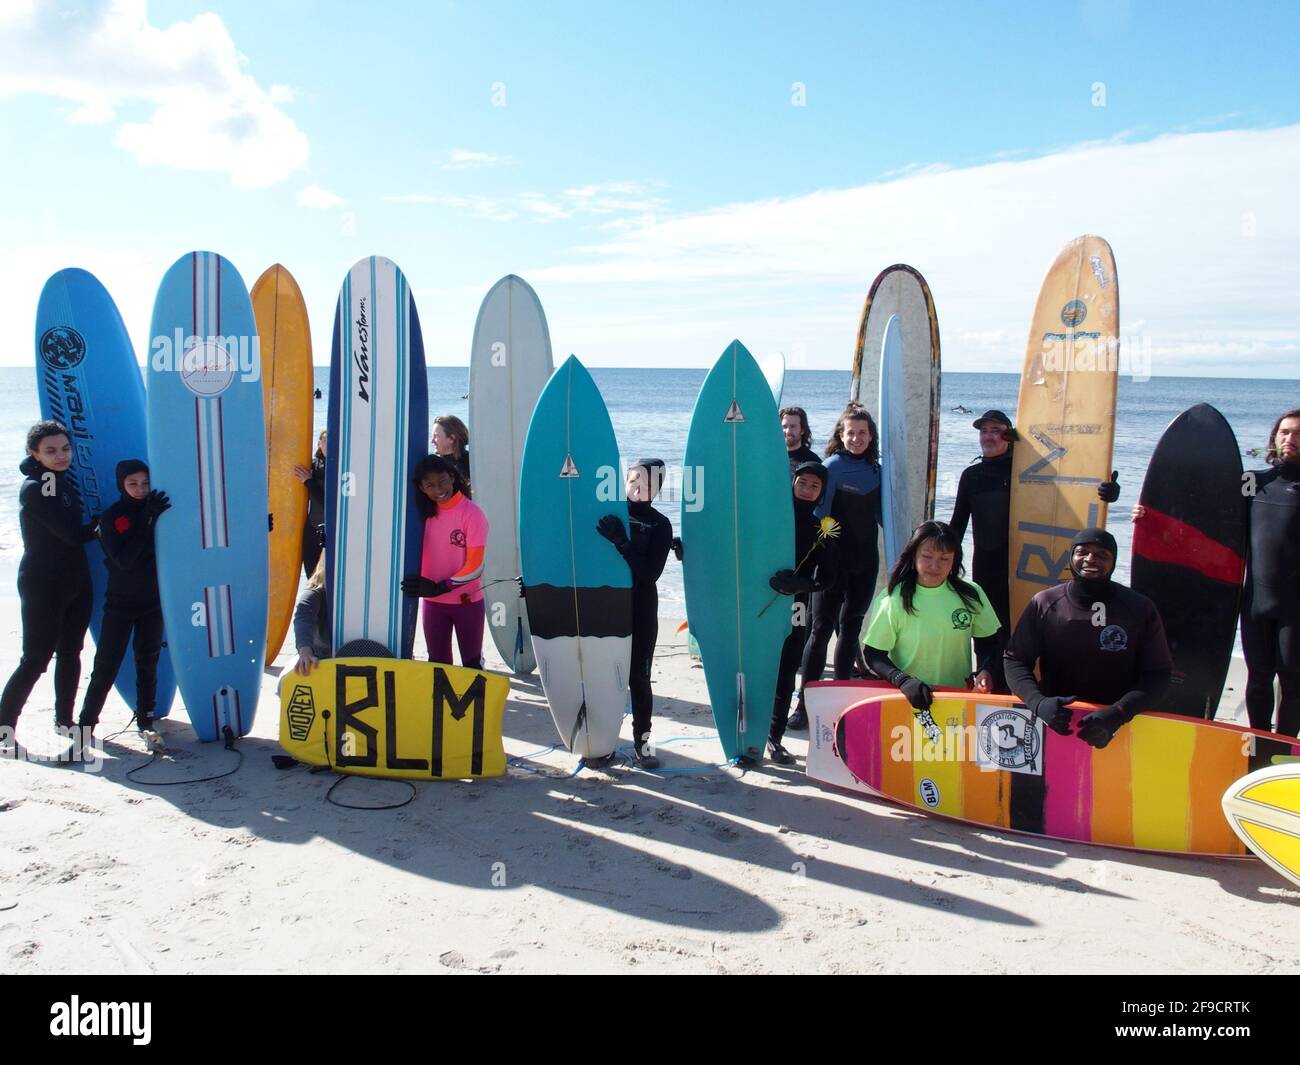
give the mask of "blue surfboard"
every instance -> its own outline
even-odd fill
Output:
[[[357,639],[381,644],[397,657],[412,658],[419,600],[401,593],[402,576],[420,573],[424,524],[414,499],[413,473],[416,464],[428,451],[427,380],[419,318],[405,275],[390,259],[374,256],[356,262],[345,278],[337,305],[331,361],[327,446],[326,509],[327,594],[330,602],[334,652]]]
[[[768,581],[776,571],[794,567],[793,507],[788,460],[771,387],[755,359],[739,341],[732,342],[707,376],[696,402],[686,443],[683,478],[694,477],[694,505],[684,505],[681,517],[685,598],[691,631],[699,642],[715,722],[726,757],[761,757],[770,728],[781,647],[791,628],[790,599],[782,596],[775,603]]]
[[[70,268],[54,273],[45,284],[38,305],[36,325],[36,369],[42,418],[58,420],[70,430],[74,456],[68,474],[83,500],[85,521],[99,515],[120,497],[116,482],[116,464],[126,458],[146,459],[145,390],[129,337],[114,301],[100,282],[85,270]],[[101,545],[97,539],[86,546],[95,602],[89,627],[97,643],[100,637],[108,573]],[[175,679],[166,645],[158,661],[156,717],[168,716],[175,693]],[[137,709],[135,660],[129,649],[115,678],[117,691],[133,710]]]
[[[265,436],[259,346],[251,302],[243,279],[230,263],[215,253],[195,252],[181,257],[165,274],[154,305],[148,366],[147,419],[152,484],[169,495],[173,508],[159,518],[156,531],[159,585],[166,629],[179,689],[195,731],[204,742],[220,738],[227,727],[236,736],[246,735],[253,723],[261,685],[267,626],[268,524]]]
[[[534,654],[555,726],[567,748],[587,758],[601,758],[614,752],[628,699],[631,640],[631,574],[621,554],[595,530],[601,517],[613,514],[626,524],[627,512],[615,435],[604,400],[586,368],[572,355],[553,374],[535,405],[524,444],[519,491],[519,536],[522,572]]]

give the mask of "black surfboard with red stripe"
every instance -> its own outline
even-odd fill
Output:
[[[1163,620],[1174,664],[1173,682],[1155,710],[1211,719],[1221,696],[1235,638],[1246,549],[1246,499],[1242,490],[1242,463],[1236,438],[1226,419],[1212,406],[1198,403],[1175,418],[1163,434],[1150,461],[1139,500],[1146,515],[1134,525],[1131,587],[1154,600]]]

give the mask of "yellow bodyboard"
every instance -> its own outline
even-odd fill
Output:
[[[455,779],[502,776],[507,768],[502,736],[504,706],[509,693],[509,680],[496,673],[428,662],[380,658],[341,658],[321,661],[308,677],[289,670],[282,676],[279,689],[281,702],[280,743],[286,752],[304,763],[331,767],[344,773],[410,779]]]

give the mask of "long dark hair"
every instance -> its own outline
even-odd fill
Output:
[[[1270,465],[1278,465],[1282,461],[1277,449],[1276,437],[1282,422],[1289,418],[1300,418],[1300,407],[1285,412],[1274,422],[1269,434],[1265,455],[1266,462]]]
[[[843,442],[842,435],[845,422],[851,420],[866,420],[872,438],[865,454],[865,459],[873,464],[879,462],[879,438],[876,423],[865,406],[855,402],[850,402],[839,417],[825,450],[825,456],[829,457],[847,450]]]
[[[783,418],[788,415],[798,417],[801,426],[800,437],[800,444],[805,447],[809,447],[812,441],[812,437],[806,412],[803,408],[796,406],[788,406],[780,409],[778,418]]]
[[[437,454],[428,454],[419,461],[414,472],[413,481],[416,502],[420,512],[426,518],[435,516],[437,512],[437,503],[429,498],[421,488],[421,481],[431,473],[447,474],[452,477],[454,490],[465,494],[464,481],[455,463]]]
[[[913,601],[918,578],[915,558],[921,547],[930,542],[939,550],[952,553],[954,557],[952,569],[946,582],[970,611],[978,612],[983,608],[976,586],[962,579],[965,575],[961,542],[946,523],[930,520],[918,525],[902,550],[889,578],[888,593],[892,594],[895,588],[901,586],[901,596],[905,610],[910,614],[915,614]]]

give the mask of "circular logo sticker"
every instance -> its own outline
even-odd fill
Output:
[[[1086,305],[1081,300],[1072,300],[1065,304],[1061,311],[1061,320],[1067,327],[1074,328],[1081,324],[1086,318],[1088,313]]]
[[[937,785],[931,778],[924,778],[919,782],[918,789],[921,800],[926,806],[933,809],[939,805],[940,801],[940,793]]]
[[[970,629],[972,617],[969,610],[962,608],[958,608],[952,612],[951,619],[953,628],[959,630]]]
[[[1121,652],[1127,649],[1128,645],[1127,633],[1121,626],[1112,624],[1102,629],[1099,635],[1099,643],[1102,650],[1114,652]]]
[[[231,384],[235,375],[235,361],[225,347],[207,338],[187,351],[182,361],[181,374],[182,381],[191,392],[200,397],[210,398],[221,395]]]
[[[42,358],[47,364],[56,369],[70,369],[81,363],[85,357],[86,347],[84,339],[80,333],[68,326],[55,326],[45,331],[39,342],[39,351]]]
[[[1030,719],[1024,712],[1014,709],[1004,709],[988,715],[982,722],[979,740],[984,756],[1002,769],[1013,770],[1023,769],[1037,761],[1040,741],[1037,730],[1031,727]]]

